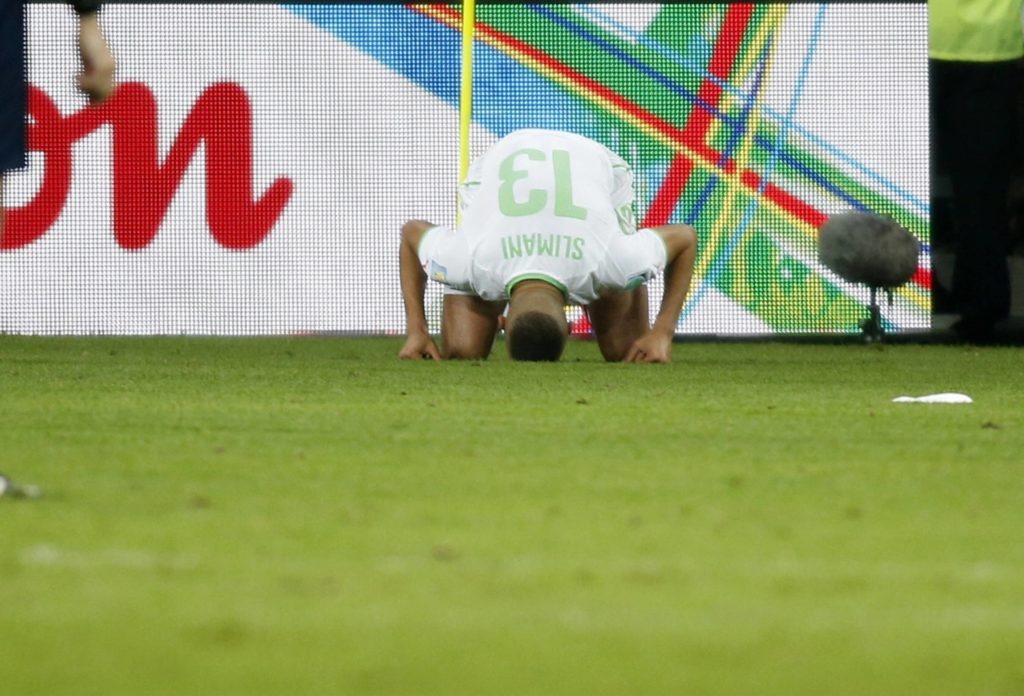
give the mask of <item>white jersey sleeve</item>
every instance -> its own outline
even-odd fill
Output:
[[[620,231],[626,235],[632,235],[636,230],[636,225],[634,207],[634,194],[632,169],[623,159],[613,152],[608,151],[609,159],[611,160],[612,174],[611,202],[614,208],[618,222]]]
[[[618,236],[609,244],[606,265],[602,279],[605,286],[610,289],[632,289],[647,282],[659,274],[667,266],[667,249],[661,236],[651,229],[640,229],[636,233]]]
[[[470,291],[470,271],[471,251],[465,235],[454,229],[439,226],[430,229],[422,236],[418,249],[418,255],[421,265],[429,279],[459,290]]]

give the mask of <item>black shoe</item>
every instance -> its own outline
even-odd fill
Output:
[[[995,342],[994,322],[986,320],[969,317],[963,317],[950,327],[955,334],[960,342],[976,345],[989,345]]]

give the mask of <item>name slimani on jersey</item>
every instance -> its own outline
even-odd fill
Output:
[[[586,305],[608,290],[626,290],[640,285],[665,268],[666,252],[660,236],[650,230],[636,230],[633,209],[632,171],[625,161],[599,143],[575,134],[543,130],[520,130],[508,135],[472,164],[459,190],[462,219],[461,228],[436,227],[427,232],[420,244],[419,257],[429,277],[458,291],[474,294],[488,300],[506,299],[515,285],[524,280],[544,280],[561,289],[568,302]]]

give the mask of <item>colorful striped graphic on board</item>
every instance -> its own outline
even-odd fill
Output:
[[[913,13],[900,19],[904,49],[920,64],[925,60],[926,34],[923,11],[913,6],[702,4],[607,5],[484,4],[477,8],[474,122],[497,137],[523,127],[561,128],[593,137],[617,151],[633,165],[637,183],[638,217],[646,225],[686,221],[702,234],[696,284],[679,324],[711,325],[700,316],[725,311],[747,315],[759,329],[770,332],[855,331],[864,314],[867,292],[839,281],[816,262],[816,231],[830,214],[853,208],[896,218],[925,244],[920,270],[883,313],[888,330],[927,327],[930,313],[928,173],[926,101],[885,129],[862,115],[875,108],[884,111],[892,96],[922,89],[923,71],[894,72],[887,85],[876,82],[894,58],[879,51],[862,59],[878,61],[862,72],[867,84],[851,87],[849,75],[830,73],[843,32],[864,34],[865,27],[884,26],[883,12]],[[290,6],[292,11],[363,51],[453,106],[457,103],[459,6],[414,3],[407,6]],[[845,90],[874,98],[845,113],[827,98]],[[888,156],[917,164],[893,171],[884,164]],[[897,129],[901,151],[890,150]],[[857,151],[847,147],[853,129]]]

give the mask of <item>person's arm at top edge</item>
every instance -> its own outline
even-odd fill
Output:
[[[72,0],[71,4],[79,18],[78,46],[83,68],[82,72],[77,77],[78,88],[87,95],[92,103],[100,103],[112,94],[115,88],[113,77],[116,67],[115,60],[99,24],[98,13],[101,3],[95,0]]]
[[[400,277],[402,294],[406,313],[406,342],[398,354],[400,359],[416,359],[428,357],[438,362],[441,358],[440,351],[429,333],[425,314],[424,299],[427,277],[419,260],[418,251],[420,242],[427,231],[435,226],[431,223],[421,220],[410,220],[403,225],[400,246]]]
[[[697,249],[697,235],[693,227],[683,224],[672,224],[653,228],[654,232],[660,236],[665,244],[667,259],[664,294],[658,314],[652,327],[645,335],[635,341],[625,356],[625,362],[641,362],[666,363],[671,361],[672,341],[677,323],[691,283]]]

